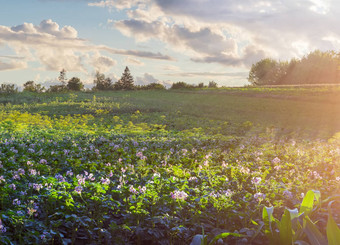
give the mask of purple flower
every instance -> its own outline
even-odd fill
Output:
[[[87,178],[83,177],[83,175],[77,175],[76,177],[78,180],[78,184],[81,185],[85,185],[85,181],[86,179]]]
[[[10,184],[9,187],[11,189],[16,190],[16,185],[14,184]]]
[[[12,203],[14,204],[12,205],[20,205],[21,203],[21,201],[17,199],[14,199]]]
[[[260,177],[253,177],[251,181],[253,183],[251,184],[257,185],[261,182],[262,178]]]
[[[37,175],[37,171],[34,169],[29,169],[28,171],[30,176],[34,176]]]
[[[183,191],[174,190],[176,191],[170,193],[171,197],[172,198],[178,200],[185,200],[188,196],[188,194],[187,194]]]
[[[146,191],[146,186],[141,187],[140,185],[138,188],[138,189],[140,193],[145,193]]]
[[[33,189],[38,190],[36,191],[40,191],[40,189],[44,186],[41,184],[33,183]]]
[[[260,192],[259,192],[255,194],[254,193],[254,198],[258,201],[263,201],[261,200],[265,199],[266,195]]]
[[[70,169],[68,172],[67,170],[66,176],[73,176],[73,173]]]
[[[21,168],[19,168],[17,172],[18,174],[23,175],[25,174],[25,170]]]
[[[101,183],[107,185],[111,184],[110,183],[110,180],[107,178],[103,178],[102,176],[101,181]]]
[[[47,160],[43,159],[41,159],[40,162],[40,164],[47,164]]]
[[[0,185],[2,182],[6,183],[6,181],[4,177],[2,176],[0,176]]]
[[[77,192],[78,194],[82,194],[81,193],[83,189],[83,187],[82,186],[79,186],[75,187],[75,192]]]
[[[131,185],[130,184],[129,191],[134,194],[138,194],[138,191]]]
[[[4,227],[3,223],[2,225],[2,221],[0,218],[0,233],[5,233],[6,231],[6,227]]]
[[[59,182],[66,182],[65,178],[61,175],[60,174],[56,174],[55,177]]]

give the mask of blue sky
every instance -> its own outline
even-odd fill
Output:
[[[340,3],[330,0],[278,0],[266,1],[244,0],[68,0],[0,0],[0,83],[15,83],[19,86],[31,79],[46,86],[57,83],[57,78],[61,69],[66,69],[68,79],[76,75],[90,88],[96,69],[115,80],[119,79],[125,67],[128,66],[137,84],[146,84],[150,82],[159,82],[169,86],[173,82],[184,81],[190,83],[207,83],[212,80],[223,86],[241,86],[247,84],[247,76],[251,65],[263,58],[268,57],[283,60],[300,57],[316,49],[325,50],[338,50],[340,43],[340,30],[338,26]]]

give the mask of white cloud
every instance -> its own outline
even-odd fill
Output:
[[[155,59],[171,60],[171,57],[163,54],[136,50],[126,50],[116,49],[102,45],[96,45],[91,43],[86,40],[79,38],[76,29],[70,26],[61,27],[55,22],[48,20],[43,20],[38,26],[31,23],[26,23],[11,27],[0,25],[0,43],[6,43],[6,47],[10,48],[16,54],[12,57],[18,56],[22,57],[22,61],[1,62],[1,69],[18,69],[27,67],[29,61],[38,62],[41,64],[40,70],[47,70],[60,71],[63,67],[68,71],[78,71],[87,73],[89,69],[93,69],[107,71],[117,63],[110,57],[102,53],[114,55],[123,55]]]
[[[121,10],[124,9],[128,9],[139,3],[141,1],[135,0],[105,0],[100,1],[88,3],[89,6],[102,7],[107,7],[111,9],[117,9]]]
[[[117,64],[117,61],[112,59],[112,58],[106,56],[102,56],[98,53],[92,57],[91,65],[96,69],[94,70],[101,72],[101,73],[105,73],[109,71],[111,68]]]
[[[124,5],[117,4],[121,1],[105,1],[113,3],[110,8],[124,9],[129,19],[123,19],[115,22],[113,26],[126,35],[132,37],[137,41],[146,42],[151,39],[161,40],[175,51],[190,57],[195,62],[219,63],[229,66],[249,65],[258,59],[268,56],[279,59],[288,59],[296,56],[300,57],[315,49],[328,50],[338,46],[335,42],[324,37],[335,36],[340,36],[340,30],[338,26],[338,17],[340,13],[340,2],[328,0],[265,0],[261,1],[245,0],[241,1],[237,0],[140,0]]]
[[[143,66],[145,64],[139,60],[128,56],[129,57],[125,58],[124,62],[131,65],[139,66]]]
[[[27,68],[27,66],[26,62],[20,61],[13,61],[9,62],[1,61],[0,59],[0,71],[10,70],[14,70],[23,69]]]
[[[146,73],[142,76],[144,77],[136,77],[136,79],[135,84],[138,85],[146,85],[152,83],[159,83],[159,80],[152,76],[151,74]]]

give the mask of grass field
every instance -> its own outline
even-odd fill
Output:
[[[339,221],[339,204],[331,203],[327,214],[327,205],[338,198],[340,179],[340,105],[340,87],[306,88],[230,88],[194,90],[138,91],[43,94],[25,93],[0,96],[0,244],[190,244],[195,235],[205,233],[209,242],[217,235],[230,244],[285,244],[287,237],[290,242],[300,241],[313,244],[313,234],[317,234],[319,244],[333,244],[329,233],[338,234],[335,223]],[[274,220],[269,209],[264,207],[275,207]],[[273,229],[269,229],[269,219],[272,223]],[[300,215],[300,219],[293,219],[296,214]],[[336,219],[333,224],[328,217]]]

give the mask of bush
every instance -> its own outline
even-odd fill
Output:
[[[152,83],[145,85],[135,86],[136,89],[141,90],[164,90],[166,89],[164,85],[157,83]]]
[[[182,82],[173,83],[170,89],[182,89],[195,88],[196,86],[186,83],[181,81]]]
[[[67,90],[65,86],[63,85],[53,85],[46,91],[49,92],[66,92]]]

